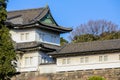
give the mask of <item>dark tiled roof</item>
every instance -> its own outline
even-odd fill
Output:
[[[66,45],[57,52],[49,53],[52,54],[65,54],[74,53],[72,54],[77,53],[82,53],[86,52],[99,51],[111,50],[115,50],[119,49],[120,51],[120,39],[116,39],[114,40],[110,40],[100,41],[86,42],[80,43],[76,43],[68,44]]]
[[[23,43],[16,43],[16,49],[24,48],[28,48],[38,46],[40,44],[36,42],[25,42]]]
[[[58,32],[63,33],[72,31],[72,28],[67,28],[59,26],[53,25],[44,24],[39,22],[38,21],[38,25],[37,25],[34,23],[29,24],[25,25],[19,25],[16,27],[13,28],[15,29],[19,29],[32,28],[37,28],[49,30],[56,32]],[[11,23],[11,25],[12,25],[12,24]]]
[[[22,43],[17,43],[16,45],[16,49],[22,49],[29,48],[27,49],[32,48],[38,47],[41,46],[39,47],[43,46],[47,48],[54,49],[60,49],[60,46],[55,45],[51,44],[44,43],[32,42],[26,42]]]
[[[39,16],[39,20],[40,19],[45,16],[48,11],[48,8],[38,8],[36,9],[28,9],[24,10],[12,11],[8,11],[8,12],[7,16],[8,20],[12,19],[16,16],[21,17],[23,20],[23,24],[26,24],[32,22],[33,20],[38,18]],[[19,16],[20,15],[22,16]]]
[[[47,13],[50,13],[51,15],[50,10],[48,6],[47,7],[34,9],[20,10],[16,11],[12,11],[8,12],[7,17],[7,21],[5,22],[9,24],[6,26],[10,27],[9,26],[11,27],[12,25],[12,28],[21,29],[25,28],[29,28],[33,27],[31,28],[35,27],[33,28],[37,27],[51,30],[56,31],[62,33],[68,32],[72,31],[72,28],[67,28],[59,26],[55,21],[56,25],[48,24],[44,24],[39,21],[46,16],[44,15],[47,15]]]

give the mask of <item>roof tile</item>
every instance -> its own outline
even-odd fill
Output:
[[[83,52],[96,51],[105,50],[109,50],[120,49],[120,39],[113,39],[115,40],[111,40],[99,41],[87,42],[79,43],[75,43],[67,44],[65,47],[58,51],[59,54],[63,54],[64,52],[64,54],[71,53]]]
[[[23,24],[31,23],[29,22],[31,21],[35,18],[39,16],[39,18],[42,18],[43,17],[45,12],[49,10],[46,8],[37,8],[35,9],[28,9],[24,10],[12,11],[8,11],[7,18],[11,18],[15,16],[22,15],[20,16],[23,20]],[[43,14],[42,15],[42,13],[43,13]]]

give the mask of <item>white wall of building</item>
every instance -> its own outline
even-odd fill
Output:
[[[81,70],[96,69],[112,68],[115,68],[120,67],[120,53],[114,53],[110,54],[103,54],[95,55],[81,56],[71,57],[67,57],[57,58],[57,70],[56,70],[57,72],[64,71],[68,71]],[[101,61],[100,56],[102,56],[102,60]]]
[[[60,35],[61,34],[57,33],[50,31],[46,30],[48,31],[44,30],[36,29],[36,41],[41,42],[52,44],[56,45],[60,45]]]
[[[18,58],[18,66],[17,70],[21,72],[32,71],[37,71],[39,66],[42,66],[39,64],[45,64],[54,62],[52,61],[54,60],[45,53],[41,51],[34,51],[32,52],[26,52],[23,54],[17,54]]]
[[[39,52],[37,51],[33,52],[27,52],[23,54],[19,54],[18,57],[18,70],[22,72],[27,71],[36,71],[38,68],[39,63],[38,62],[38,58]]]
[[[30,42],[35,41],[35,29],[28,29],[30,30],[26,29],[22,29],[24,30],[11,30],[10,32],[13,40],[17,42],[16,43]]]
[[[24,29],[22,30],[11,30],[10,32],[12,36],[12,38],[15,42],[16,40],[16,43],[31,42],[35,41],[40,42],[47,43],[55,45],[60,45],[60,34],[59,33],[55,33],[47,30],[46,32],[46,30],[36,29]]]
[[[40,74],[49,73],[56,73],[56,66],[57,68],[56,64],[49,64],[47,65],[40,65],[39,68],[40,69],[38,69]]]
[[[91,55],[83,56],[65,57],[57,58],[57,63],[55,64],[47,64],[48,63],[50,63],[47,61],[50,61],[50,57],[48,55],[41,51],[37,51],[39,52],[32,52],[28,53],[28,52],[24,54],[20,57],[20,56],[19,54],[20,67],[18,67],[18,69],[20,72],[33,71],[39,71],[41,74],[46,73],[54,73],[64,71],[71,71],[82,70],[97,69],[113,68],[117,68],[120,67],[120,53],[116,53],[104,54]],[[27,63],[27,66],[25,61],[26,57],[32,57],[32,60],[29,60],[33,62],[29,65]],[[104,56],[103,57],[101,61],[100,56]],[[46,63],[45,65],[44,63],[45,63]],[[52,60],[51,61],[52,63]]]

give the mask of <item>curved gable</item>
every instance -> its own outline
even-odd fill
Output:
[[[50,13],[47,13],[41,20],[40,18],[40,22],[44,24],[54,25],[58,26],[57,25]]]

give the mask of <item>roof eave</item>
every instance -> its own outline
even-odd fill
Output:
[[[76,56],[89,55],[101,54],[112,53],[120,52],[120,49],[111,49],[109,50],[103,50],[89,51],[80,52],[76,52],[62,53],[57,52],[53,53],[50,53],[48,54],[54,57],[63,57]]]
[[[45,28],[51,29],[56,31],[56,30],[60,32],[61,33],[71,32],[73,29],[72,28],[68,28],[57,26],[44,24],[40,22],[38,23],[41,25],[37,25],[40,27],[45,26],[47,27]],[[42,27],[44,28],[46,27]]]
[[[43,12],[39,13],[35,18],[31,20],[31,22],[37,22],[37,21],[40,21],[42,18],[44,18],[45,15],[47,15],[48,12],[49,12],[49,8],[45,7],[42,11]],[[44,14],[43,13],[44,13]],[[43,14],[43,15],[42,14]],[[42,15],[42,16],[41,16]]]
[[[51,52],[56,51],[56,49],[46,47],[46,46],[43,45],[45,44],[38,44],[38,45],[30,47],[21,48],[17,48],[16,51],[21,51],[25,52],[30,51],[39,50]]]
[[[66,28],[57,26],[55,27],[51,25],[48,25],[40,23],[40,21],[38,24],[38,21],[35,22],[27,24],[13,24],[11,23],[14,29],[19,29],[30,28],[35,27],[36,28],[40,28],[47,29],[55,31],[62,33],[64,33],[72,31],[72,28]]]

